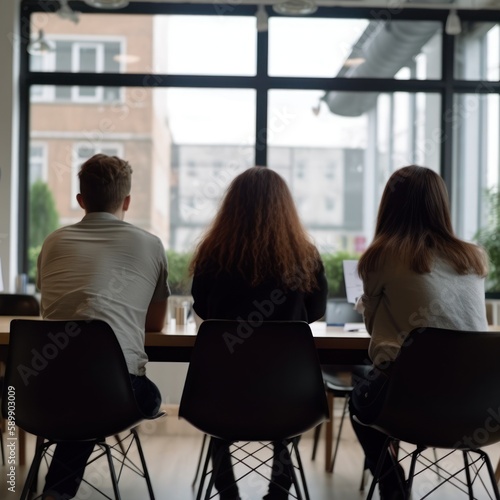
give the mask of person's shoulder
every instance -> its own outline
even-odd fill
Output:
[[[119,221],[121,224],[121,228],[128,233],[129,237],[136,239],[137,243],[141,245],[143,248],[148,246],[151,248],[157,248],[163,252],[165,251],[164,246],[160,237],[148,231],[133,224],[129,223],[125,221]]]
[[[62,237],[73,229],[78,224],[71,224],[73,225],[69,225],[63,226],[55,230],[48,235],[46,237],[44,241],[44,245],[48,242],[55,240],[57,240],[61,237]]]

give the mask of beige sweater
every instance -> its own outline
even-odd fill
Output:
[[[409,332],[417,328],[428,326],[458,330],[487,331],[484,279],[475,274],[459,275],[445,260],[437,259],[430,273],[418,274],[410,270],[402,263],[393,261],[384,265],[380,271],[371,274],[363,283],[364,293],[361,299],[366,327],[372,337],[369,349],[370,358],[375,365],[379,366],[385,361],[394,359]]]

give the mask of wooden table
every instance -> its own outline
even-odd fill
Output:
[[[367,352],[370,336],[365,332],[347,332],[341,327],[328,327],[322,322],[318,322],[311,325],[321,364],[361,364],[369,361]],[[150,361],[169,362],[189,362],[191,351],[196,338],[195,324],[190,324],[183,326],[174,324],[166,326],[162,332],[147,332],[145,346]]]
[[[366,332],[347,332],[341,327],[327,327],[324,322],[318,322],[311,325],[321,364],[361,364],[368,361],[367,351],[370,337]],[[191,351],[196,338],[196,331],[194,323],[183,326],[176,325],[173,321],[160,332],[147,332],[145,341],[146,351],[150,361],[169,362],[189,362]],[[0,360],[5,359],[8,345],[10,324],[12,317],[0,316]],[[31,316],[24,319],[36,319]]]
[[[370,336],[365,332],[345,332],[342,327],[327,327],[325,323],[318,322],[311,325],[321,364],[361,364],[369,362],[367,352]],[[196,328],[194,324],[190,324],[183,326],[177,325],[173,322],[165,326],[161,332],[147,332],[145,343],[148,356],[150,361],[170,362],[189,362],[191,351],[196,338]],[[0,315],[0,361],[6,361],[9,337],[10,321],[15,318]],[[19,464],[23,466],[26,462],[25,437],[24,431],[19,430],[18,435],[19,450],[18,454]],[[30,320],[37,319],[32,317],[25,317]]]

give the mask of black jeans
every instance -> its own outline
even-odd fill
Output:
[[[63,442],[56,445],[51,463],[46,478],[44,492],[49,493],[58,500],[68,500],[75,497],[81,482],[87,462],[92,452],[94,447],[93,443],[83,442]],[[145,376],[140,376],[130,375],[135,397],[139,407],[146,416],[154,416],[159,410],[161,403],[161,395],[156,385]]]
[[[382,370],[367,365],[362,367],[353,373],[353,380],[354,388],[349,403],[349,407],[352,426],[363,449],[369,469],[374,475],[379,457],[384,448],[387,439],[387,435],[367,425],[362,425],[373,423],[379,415],[385,401],[386,391],[391,369],[390,364],[386,369]],[[381,472],[389,470],[392,465],[392,461],[388,453]],[[355,414],[357,420],[352,419]]]

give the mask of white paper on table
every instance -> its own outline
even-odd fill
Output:
[[[359,276],[357,270],[358,260],[344,260],[343,263],[344,277],[346,290],[347,302],[355,304],[358,297],[360,297],[363,293],[363,285],[362,281]]]

